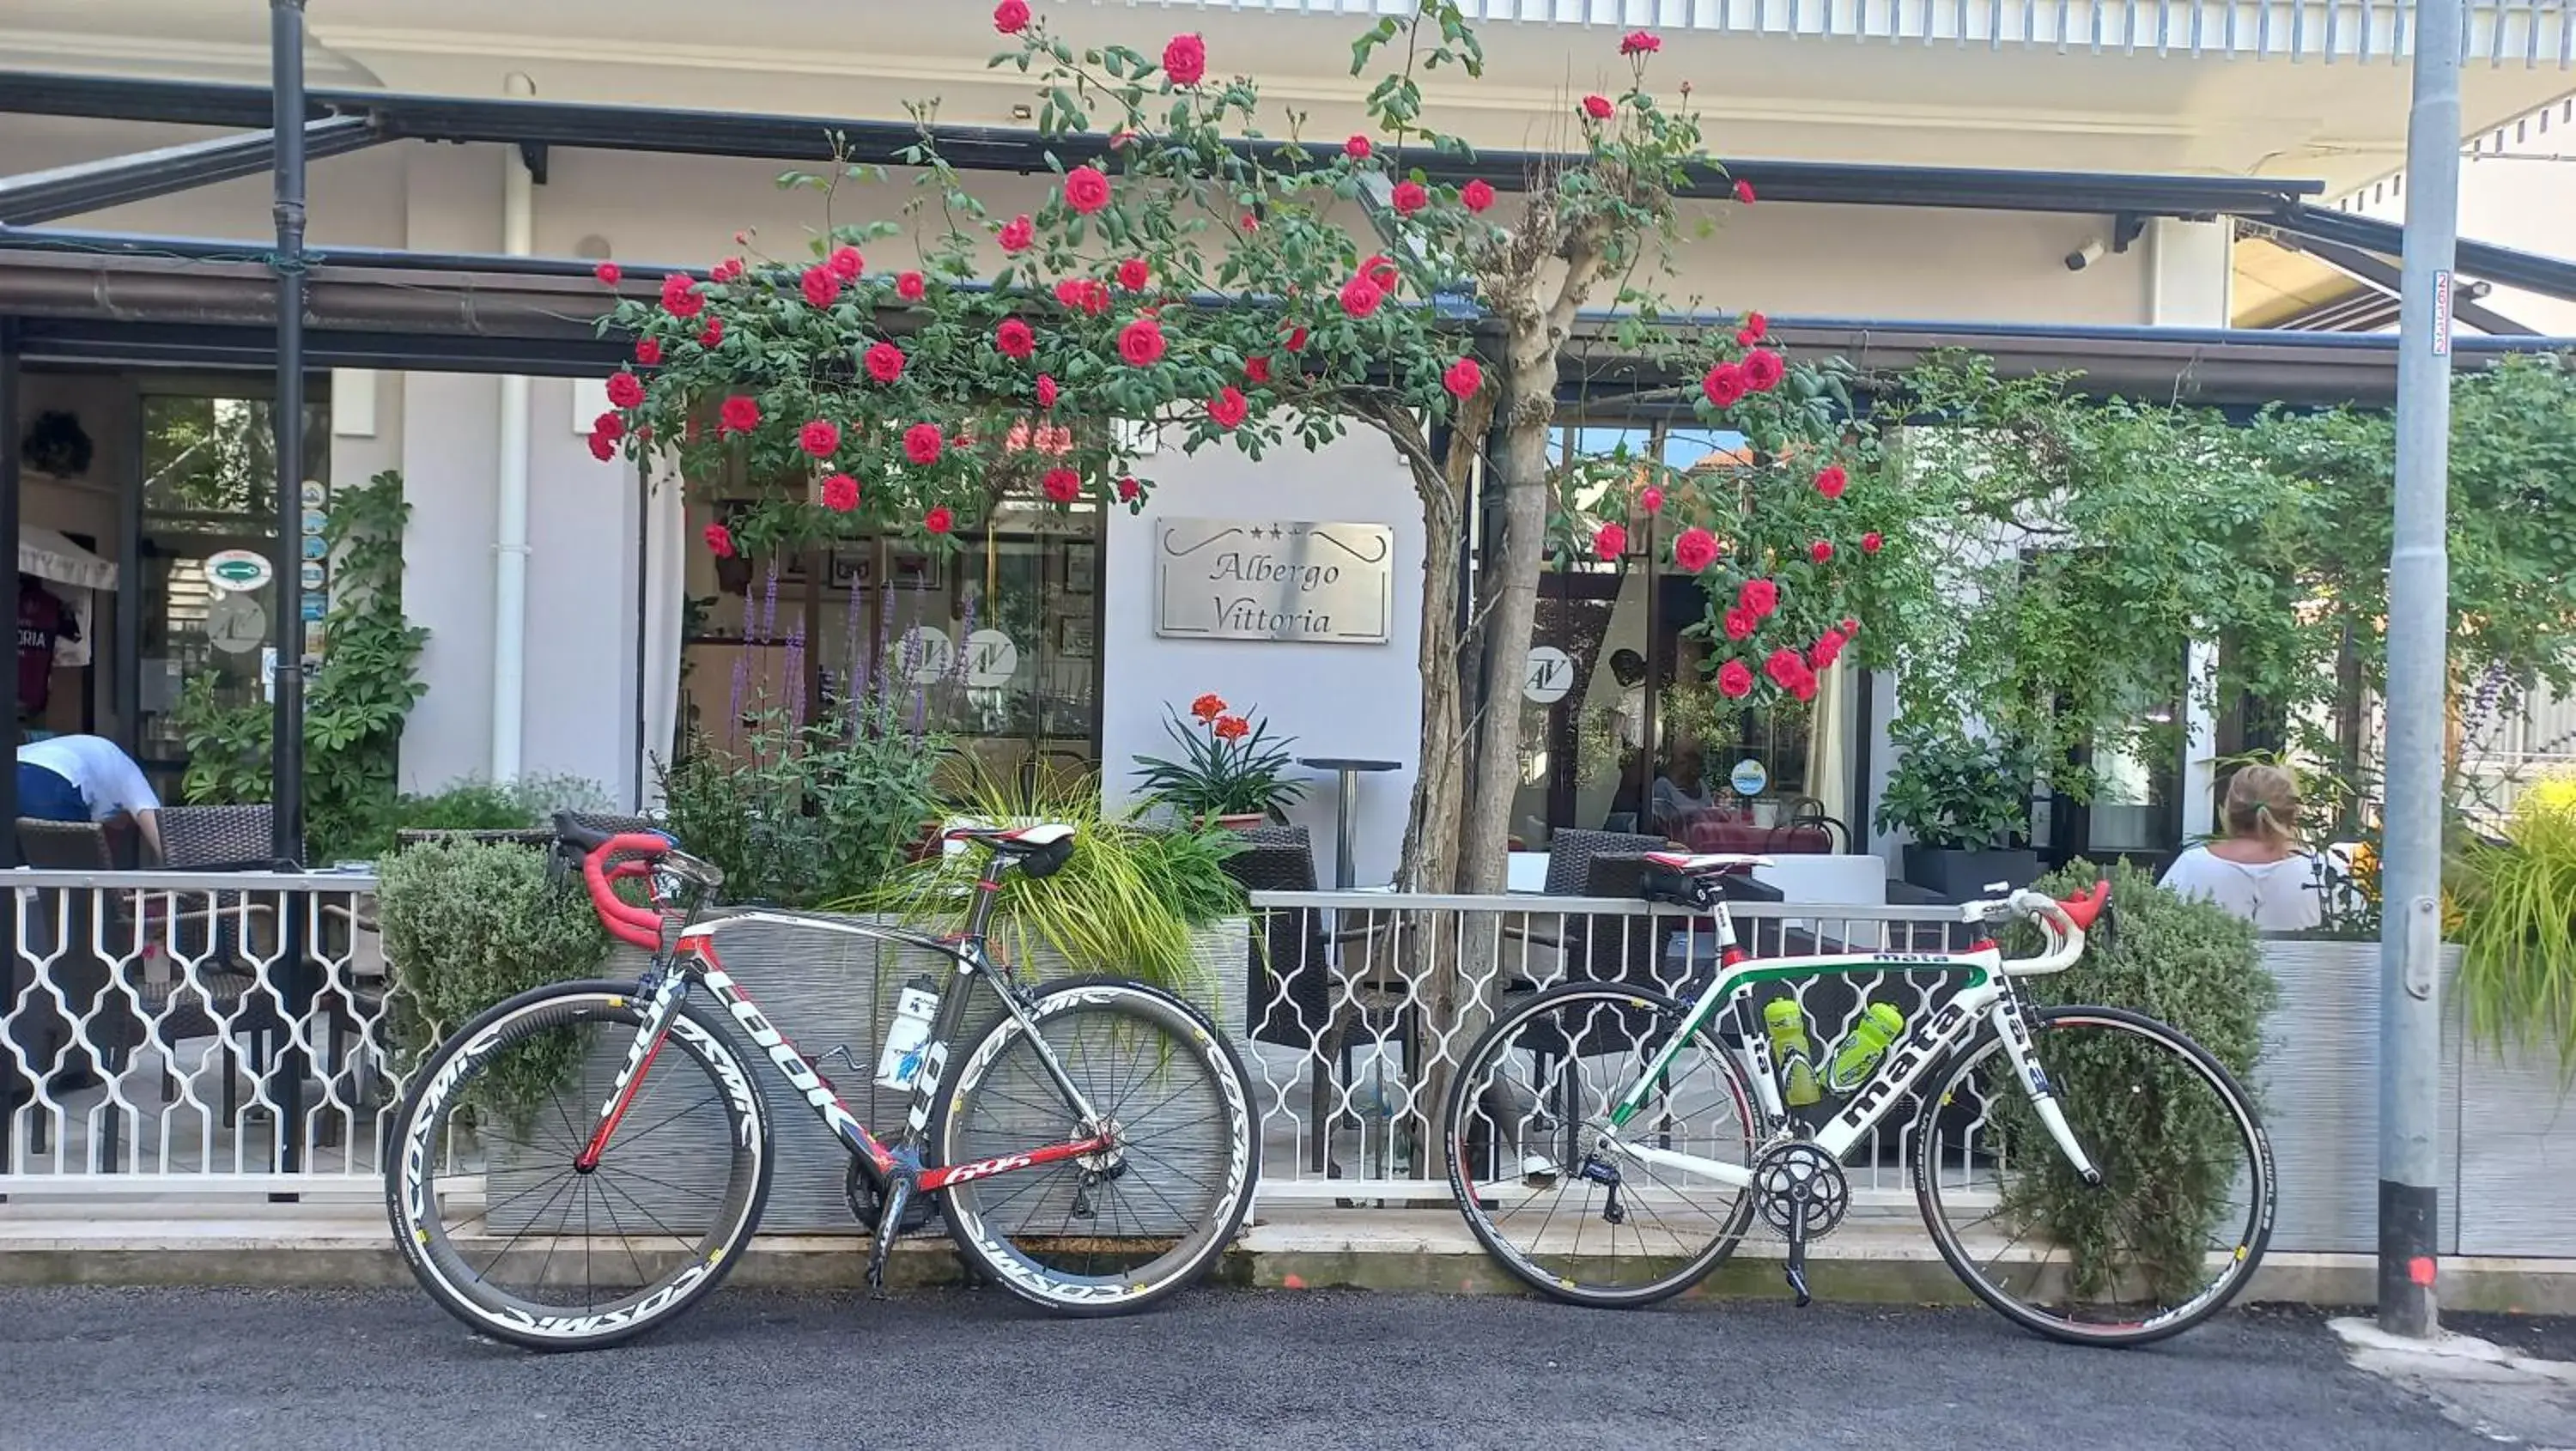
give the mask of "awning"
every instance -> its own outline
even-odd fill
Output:
[[[33,525],[21,525],[18,555],[18,572],[79,589],[113,591],[119,586],[117,565],[85,550],[57,531]]]

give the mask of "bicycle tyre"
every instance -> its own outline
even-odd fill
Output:
[[[604,1304],[589,1304],[574,1313],[494,1284],[489,1276],[518,1242],[515,1236],[481,1273],[474,1269],[467,1246],[438,1213],[439,1153],[457,1109],[503,1052],[552,1028],[589,1025],[604,1029],[603,1041],[621,1048],[644,1022],[645,1006],[630,981],[571,981],[532,989],[491,1008],[445,1039],[418,1068],[392,1129],[386,1193],[388,1217],[407,1264],[432,1299],[477,1332],[526,1348],[550,1351],[606,1349],[674,1318],[715,1289],[740,1259],[760,1220],[772,1178],[771,1128],[766,1105],[725,1023],[696,1002],[683,1001],[660,1050],[641,1068],[637,1095],[689,1093],[693,1085],[674,1068],[693,1064],[712,1086],[713,1121],[733,1149],[708,1230],[693,1243],[655,1218],[628,1184],[626,1202],[673,1240],[672,1250],[653,1244],[654,1255],[673,1259],[667,1274],[651,1275],[615,1207],[614,1182],[564,1166],[564,1172],[587,1180],[620,1248],[645,1284]],[[671,1099],[661,1097],[656,1118],[636,1132],[637,1138],[699,1111],[697,1102],[663,1118]],[[493,1163],[486,1157],[484,1237],[499,1233],[491,1227]],[[576,1122],[556,1096],[567,1138],[586,1129],[596,1103]],[[585,1199],[584,1255],[598,1247]],[[503,1124],[497,1119],[473,1132],[496,1141]],[[537,1272],[541,1283],[552,1264],[552,1246]],[[628,1139],[612,1139],[603,1168]]]
[[[2213,1090],[2243,1140],[2247,1220],[2219,1278],[2180,1305],[2140,1319],[2091,1324],[2050,1313],[1992,1281],[1942,1213],[1941,1154],[1935,1138],[1945,1104],[1952,1103],[1971,1071],[2002,1050],[2001,1039],[1990,1029],[1942,1066],[1937,1089],[1924,1097],[1917,1119],[1914,1166],[1918,1203],[1935,1244],[1952,1271],[1986,1304],[2029,1332],[2066,1343],[2108,1346],[2140,1346],[2185,1332],[2222,1311],[2239,1294],[2260,1266],[2273,1226],[2276,1191],[2271,1147],[2252,1099],[2218,1059],[2180,1030],[2144,1014],[2107,1006],[2056,1006],[2029,1009],[2035,1053],[2045,1047],[2052,1030],[2090,1027],[2125,1034],[2178,1057],[2192,1076]],[[2121,1177],[2110,1147],[2082,1141],[2109,1183]],[[2060,1093],[2070,1120],[2085,1117],[2085,1109]],[[2040,1152],[2058,1156],[2053,1143]]]
[[[1259,1149],[1246,1073],[1234,1048],[1197,1009],[1164,991],[1133,980],[1102,976],[1062,980],[1039,987],[1029,1007],[1030,1018],[1097,1110],[1117,1122],[1118,1104],[1086,1082],[1073,1057],[1090,1067],[1091,1051],[1066,1052],[1057,1043],[1077,1027],[1134,1025],[1158,1042],[1157,1059],[1191,1081],[1155,1084],[1156,1108],[1183,1101],[1223,1119],[1209,1179],[1187,1177],[1199,1192],[1179,1201],[1155,1189],[1163,1209],[1184,1222],[1170,1249],[1142,1263],[1102,1273],[1078,1273],[1046,1263],[1030,1246],[1058,1241],[1068,1257],[1123,1259],[1134,1250],[1117,1249],[1121,1208],[1112,1205],[1109,1235],[1094,1233],[1103,1201],[1116,1201],[1144,1171],[1134,1149],[1151,1138],[1127,1139],[1123,1123],[1119,1151],[1105,1176],[1078,1158],[949,1185],[942,1191],[951,1235],[969,1269],[1027,1302],[1069,1317],[1098,1317],[1143,1311],[1202,1279],[1238,1233],[1257,1189]],[[930,1135],[939,1165],[959,1164],[1063,1140],[1081,1132],[1051,1079],[1045,1077],[1019,1018],[1006,1015],[987,1029],[961,1056],[954,1085],[939,1099]],[[1023,1203],[1035,1184],[1069,1184],[1060,1234],[1022,1236],[999,1216],[1008,1205],[1024,1225],[1052,1200]],[[1036,1117],[1030,1125],[990,1126],[983,1121],[986,1099]],[[1044,1098],[1010,1097],[1003,1086],[1006,1075],[1021,1075],[1042,1086]],[[1123,1242],[1157,1242],[1166,1235],[1138,1233]]]
[[[1542,1014],[1589,1001],[1616,1014],[1644,1010],[1654,1013],[1669,1033],[1688,1018],[1689,1006],[1667,995],[1630,987],[1574,981],[1545,990],[1498,1019],[1471,1047],[1450,1085],[1443,1111],[1444,1143],[1454,1197],[1473,1234],[1491,1259],[1518,1281],[1550,1299],[1590,1308],[1641,1308],[1682,1293],[1714,1271],[1738,1248],[1755,1212],[1753,1194],[1743,1189],[1710,1243],[1668,1273],[1639,1286],[1614,1288],[1582,1281],[1536,1262],[1505,1240],[1498,1222],[1488,1216],[1469,1161],[1475,1129],[1470,1116],[1481,1111],[1484,1088],[1499,1069],[1502,1055],[1513,1051],[1515,1032]],[[1734,1100],[1748,1164],[1763,1130],[1758,1102],[1733,1055],[1704,1023],[1692,1035],[1718,1068]]]

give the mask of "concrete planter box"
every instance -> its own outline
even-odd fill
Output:
[[[881,1137],[901,1130],[910,1096],[874,1085],[874,1066],[890,1014],[904,984],[919,975],[945,987],[950,964],[936,954],[807,925],[763,921],[727,928],[718,939],[723,962],[772,1022],[832,1081],[853,1113]],[[763,1227],[780,1232],[858,1231],[845,1197],[849,1155],[743,1036],[735,1039],[766,1101],[772,1122],[775,1169]],[[1247,924],[1230,918],[1192,934],[1205,988],[1190,996],[1222,1026],[1238,1031],[1245,1018]],[[588,1122],[608,1091],[626,1049],[605,1045],[587,1063],[565,1109],[576,1123]],[[697,1193],[717,1184],[712,1168],[675,1157],[645,1171]],[[538,1174],[496,1156],[488,1168],[491,1200],[497,1204]],[[979,984],[959,1049],[1002,1015],[999,1001],[989,986]],[[1018,976],[1041,983],[1072,974],[1052,950],[1036,948]],[[602,971],[614,979],[640,972],[645,956],[632,948],[618,948]],[[496,1215],[493,1227],[507,1233],[520,1227]],[[882,918],[840,918],[845,921],[887,921]],[[848,1062],[833,1052],[846,1046]]]

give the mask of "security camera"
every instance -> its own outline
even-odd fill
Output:
[[[2081,272],[2105,255],[2106,244],[2100,237],[2087,239],[2078,249],[2067,254],[2063,259],[2065,267],[2071,272]]]

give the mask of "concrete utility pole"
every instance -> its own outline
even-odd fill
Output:
[[[2383,896],[2378,1317],[2383,1330],[2428,1338],[2438,1331],[2440,988],[2438,974],[2448,599],[2446,532],[2452,317],[2461,137],[2462,0],[2417,0],[2406,172],[2393,537],[2389,582]]]

